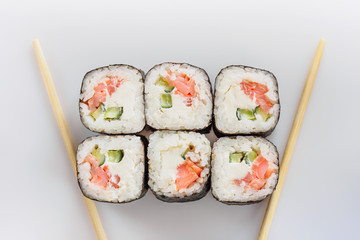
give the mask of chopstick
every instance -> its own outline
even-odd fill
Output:
[[[284,182],[286,174],[293,152],[298,135],[304,116],[314,83],[321,59],[325,44],[325,40],[321,38],[316,51],[316,53],[312,63],[303,91],[302,95],[293,124],[288,140],[284,154],[282,160],[280,167],[279,180],[276,189],[273,193],[269,201],[259,234],[258,240],[263,240],[267,239],[267,237],[277,204]]]
[[[33,42],[33,45],[39,66],[46,88],[55,116],[63,138],[64,143],[74,171],[76,174],[76,156],[75,151],[69,130],[59,101],[50,72],[39,42],[36,38]],[[94,202],[91,200],[83,196],[86,205],[91,219],[97,235],[98,239],[102,240],[106,240],[107,238],[100,219]]]

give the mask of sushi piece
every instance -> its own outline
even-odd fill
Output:
[[[197,200],[205,196],[208,191],[210,186],[209,179],[210,162],[211,148],[209,140],[203,134],[192,132],[157,131],[151,135],[148,148],[149,170],[149,177],[148,184],[156,197],[161,200],[167,202],[184,202]]]
[[[215,82],[214,118],[214,131],[218,136],[229,135],[254,135],[267,136],[272,132],[277,124],[280,114],[280,107],[277,81],[274,75],[268,71],[251,67],[238,65],[236,66],[229,66],[221,70],[217,76]]]
[[[278,179],[279,167],[278,153],[276,147],[270,142],[264,138],[251,136],[239,136],[235,137],[224,137],[217,140],[214,144],[212,152],[211,172],[212,194],[218,201],[229,204],[236,204],[240,205],[258,202],[269,196],[274,190],[277,184]]]
[[[153,67],[146,75],[145,80],[145,112],[147,124],[154,129],[181,130],[203,130],[207,128],[211,125],[212,115],[212,93],[211,86],[208,75],[203,69],[184,63],[163,63]]]
[[[89,198],[98,201],[120,203],[129,202],[141,198],[147,192],[147,177],[145,155],[145,145],[140,136],[125,135],[119,136],[100,136],[88,137],[78,146],[77,155],[77,175],[79,185],[84,195]]]
[[[110,134],[124,134],[141,132],[145,125],[143,90],[143,75],[141,71],[131,66],[119,64],[117,65],[112,65],[95,69],[87,73],[84,77],[82,84],[79,104],[79,108],[81,120],[85,127],[92,131]]]

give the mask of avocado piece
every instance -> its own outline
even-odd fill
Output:
[[[121,161],[124,155],[124,154],[123,150],[109,150],[107,154],[108,154],[108,160],[109,162],[118,163]]]
[[[243,156],[244,158],[244,153],[240,152],[233,152],[235,153],[230,153],[229,158],[229,162],[232,163],[241,163]]]
[[[172,106],[172,98],[170,94],[162,94],[160,99],[160,103],[162,108],[171,108]]]
[[[265,113],[261,108],[260,106],[257,106],[254,111],[254,113],[256,116],[260,116],[261,117],[263,121],[267,121],[270,117],[270,114]]]
[[[119,119],[123,112],[123,107],[111,107],[107,109],[104,114],[104,119],[107,120],[112,120]]]
[[[250,165],[250,161],[252,163],[257,157],[258,156],[256,152],[254,151],[250,151],[248,152],[247,152],[243,160],[243,162],[244,160],[246,164]]]
[[[90,114],[91,116],[94,120],[94,121],[102,114],[103,110],[102,106],[99,106],[95,111]]]
[[[99,166],[102,166],[104,164],[105,160],[105,155],[100,152],[101,149],[97,146],[96,146],[94,150],[91,153],[97,160],[99,162]]]
[[[169,93],[173,91],[174,87],[169,84],[168,82],[163,79],[163,77],[161,77],[156,81],[155,85],[162,86],[164,87],[164,91],[167,93]]]
[[[252,121],[256,119],[254,114],[253,111],[246,109],[237,108],[236,115],[239,121],[240,120],[246,119],[248,120],[252,120]]]

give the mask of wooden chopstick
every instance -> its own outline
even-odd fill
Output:
[[[44,81],[49,98],[59,127],[66,147],[67,152],[71,162],[73,169],[76,175],[76,156],[75,151],[69,130],[56,92],[52,78],[43,53],[39,42],[37,39],[33,40],[33,45],[42,76]],[[91,219],[97,235],[98,239],[102,240],[106,240],[107,238],[101,222],[94,202],[91,200],[83,196],[86,205]]]
[[[267,237],[277,204],[284,182],[286,174],[293,152],[298,135],[304,116],[314,83],[321,59],[325,44],[325,40],[321,39],[318,45],[315,56],[312,63],[305,85],[302,95],[293,124],[288,140],[287,144],[281,163],[278,183],[276,189],[273,193],[269,201],[259,234],[258,240],[263,240],[267,239]]]

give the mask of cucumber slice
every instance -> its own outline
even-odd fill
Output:
[[[112,120],[119,119],[123,112],[123,107],[111,107],[107,109],[104,114],[104,119],[107,120]]]
[[[247,155],[245,155],[245,158],[244,156],[243,160],[247,165],[250,165],[250,161]]]
[[[230,153],[229,158],[229,162],[232,163],[241,163],[242,158],[244,157],[244,153],[240,152],[233,152],[235,153]]]
[[[101,102],[100,107],[101,107],[103,112],[107,111],[106,110],[106,108],[103,102],[102,104]]]
[[[169,87],[165,87],[164,90],[166,93],[171,93],[173,91],[174,87],[170,86]]]
[[[243,160],[248,165],[250,165],[250,161],[252,163],[257,157],[257,153],[254,151],[249,151],[251,152],[247,152]]]
[[[248,159],[252,162],[256,159],[258,155],[257,154],[255,151],[251,151],[247,153],[247,155]]]
[[[255,112],[256,116],[260,116],[261,117],[263,121],[267,121],[270,117],[270,114],[265,113],[260,107],[261,106],[257,106],[254,111],[254,114]]]
[[[155,85],[160,86],[167,86],[170,84],[166,83],[168,82],[164,80],[163,77],[160,76],[159,78],[155,83]]]
[[[102,106],[99,106],[95,111],[90,114],[93,119],[95,120],[102,114],[103,110]]]
[[[253,111],[246,109],[237,108],[236,115],[239,121],[240,120],[246,119],[248,120],[252,120],[252,121],[256,119],[254,114]]]
[[[162,86],[164,87],[164,91],[167,93],[173,92],[171,91],[175,88],[172,86],[166,81],[161,77],[156,81],[155,85]]]
[[[172,98],[170,94],[162,94],[160,99],[160,103],[162,108],[171,108],[172,106]]]
[[[108,153],[107,152],[109,158],[108,159],[109,162],[118,163],[121,161],[124,155],[123,150],[109,150]]]
[[[94,156],[95,156],[95,157],[99,163],[99,166],[102,166],[104,164],[105,160],[105,155],[100,152],[101,149],[96,146],[94,150],[90,153]]]

